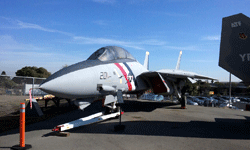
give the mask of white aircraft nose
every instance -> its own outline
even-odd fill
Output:
[[[50,93],[51,94],[55,92],[57,88],[58,84],[57,85],[52,81],[54,80],[50,81],[43,83],[39,86],[39,90],[40,89],[46,92],[46,93]],[[55,80],[57,79],[53,79]]]
[[[81,98],[85,95],[86,96],[93,94],[96,90],[98,84],[94,84],[95,75],[94,74],[92,68],[84,68],[86,69],[82,69],[75,71],[59,76],[53,75],[44,81],[39,87],[42,90],[47,93],[63,98]]]

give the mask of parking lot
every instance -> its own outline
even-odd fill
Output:
[[[250,113],[247,111],[241,111],[224,108],[200,107],[188,105],[187,109],[180,109],[180,105],[174,105],[170,103],[162,102],[155,102],[131,99],[125,101],[123,108],[125,112],[122,118],[122,124],[126,126],[125,131],[115,132],[113,127],[118,124],[118,119],[113,119],[99,123],[76,128],[68,131],[71,135],[68,137],[59,137],[53,135],[51,129],[57,125],[71,121],[88,115],[99,110],[96,109],[100,108],[100,102],[95,103],[83,112],[76,110],[56,116],[48,120],[28,125],[26,128],[26,143],[32,145],[33,149],[108,149],[183,149],[187,150],[196,149],[249,149],[250,129]],[[17,129],[0,134],[0,149],[9,149],[10,147],[19,143],[19,136],[18,129]]]

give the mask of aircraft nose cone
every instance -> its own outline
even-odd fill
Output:
[[[39,85],[39,89],[40,89],[48,93],[50,93],[54,91],[55,91],[56,87],[55,83],[53,83],[54,81],[53,80],[51,81],[45,82]],[[55,78],[54,80],[56,80]]]
[[[54,74],[43,82],[44,83],[40,84],[39,88],[45,92],[62,98],[81,98],[84,96],[93,94],[93,91],[96,91],[96,84],[94,84],[95,74],[94,74],[92,69],[90,68],[83,68],[85,69],[80,69],[76,71],[70,72],[59,76],[57,75],[61,73]]]

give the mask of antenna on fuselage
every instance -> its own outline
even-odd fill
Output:
[[[179,70],[180,66],[181,57],[182,53],[182,51],[180,51],[180,52],[177,63],[176,68],[176,70]]]
[[[148,70],[149,70],[149,52],[147,50],[145,57],[144,63],[144,67]]]

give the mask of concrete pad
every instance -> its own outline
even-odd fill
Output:
[[[90,114],[90,113],[98,111],[94,108],[101,108],[98,106],[91,106],[83,112],[77,110],[53,118],[45,121],[29,125],[26,128],[26,144],[31,144],[33,149],[39,150],[50,149],[58,149],[62,150],[75,149],[140,149],[183,149],[187,150],[200,149],[233,149],[250,149],[249,138],[250,140],[250,112],[219,108],[215,108],[199,106],[187,106],[187,109],[180,109],[180,105],[172,105],[168,103],[160,102],[153,102],[138,100],[126,100],[123,109],[125,113],[122,117],[122,125],[127,126],[123,131],[115,132],[113,127],[119,123],[119,119],[114,119],[69,130],[70,136],[66,137],[54,136],[51,130],[57,125],[71,121]],[[18,129],[0,134],[0,149],[8,149],[14,145],[19,144],[19,131]]]

